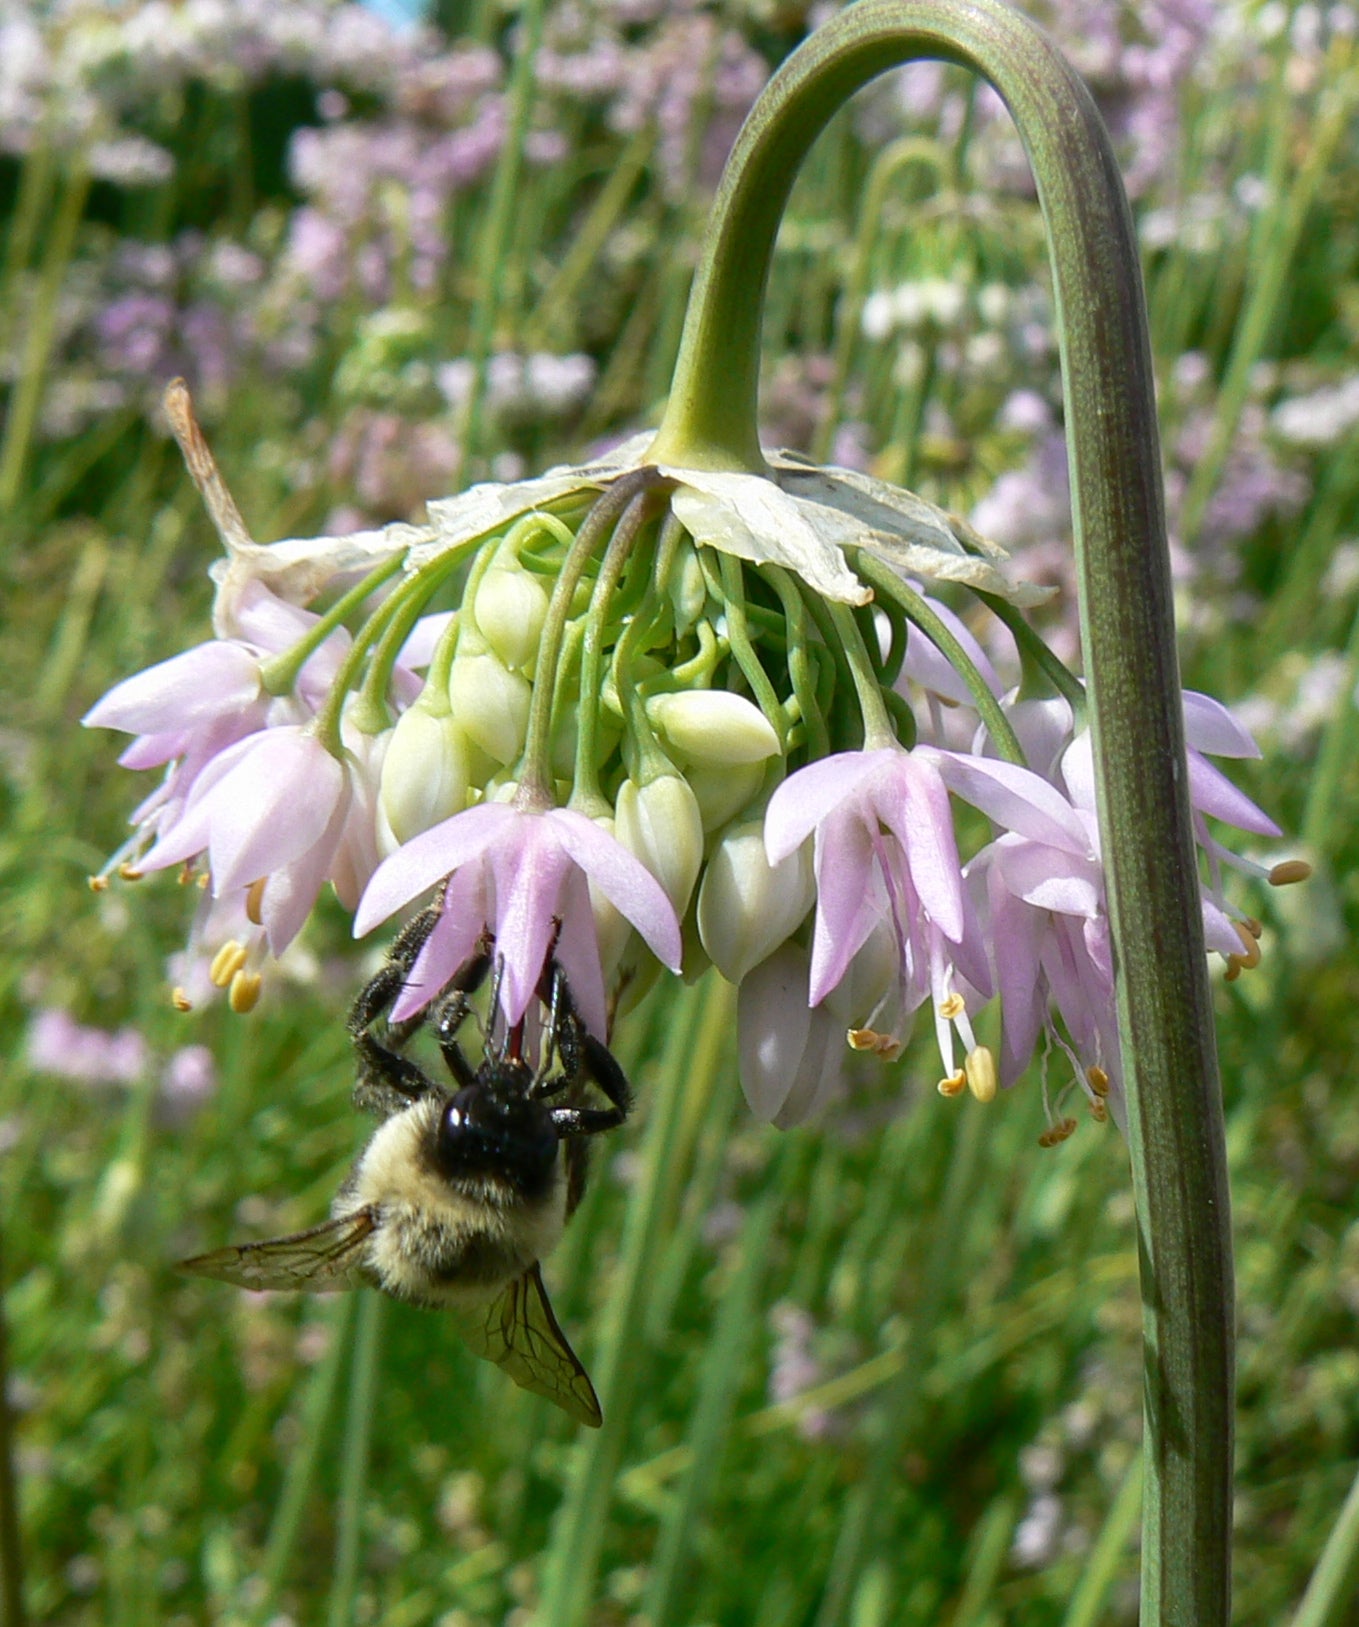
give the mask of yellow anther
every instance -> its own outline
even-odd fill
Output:
[[[968,1086],[976,1099],[983,1104],[993,1100],[996,1094],[998,1081],[995,1059],[989,1047],[980,1044],[965,1057],[964,1070]]]
[[[180,886],[185,887],[194,884],[197,879],[195,868],[191,861],[186,861],[182,866],[177,876],[177,881]]]
[[[1069,1138],[1078,1127],[1078,1120],[1073,1117],[1065,1117],[1054,1127],[1057,1141],[1062,1142]]]
[[[245,907],[247,917],[254,925],[262,925],[262,905],[266,878],[260,878],[250,884],[246,893]]]
[[[262,986],[262,978],[259,973],[241,970],[232,977],[228,997],[228,1002],[231,1010],[238,1014],[244,1014],[252,1010],[258,1002]]]
[[[1279,862],[1271,869],[1268,876],[1269,883],[1274,886],[1283,886],[1307,880],[1312,875],[1312,866],[1304,860],[1296,859]]]
[[[90,891],[97,894],[107,891],[111,885],[107,875],[90,875],[87,879]]]
[[[937,1011],[940,1018],[946,1021],[952,1021],[964,1015],[966,1011],[965,1001],[962,995],[955,991],[947,996],[939,1005]]]
[[[200,890],[207,890],[210,884],[210,873],[205,871],[197,875],[197,885]]]
[[[171,996],[171,1003],[175,1010],[182,1013],[186,1013],[193,1009],[192,1002],[183,987],[177,986],[173,990]]]
[[[226,942],[216,953],[209,968],[209,977],[214,987],[227,988],[244,967],[247,959],[247,951],[240,943],[233,939]]]
[[[852,1049],[859,1052],[869,1052],[887,1061],[895,1061],[900,1055],[903,1048],[902,1043],[889,1034],[884,1034],[870,1028],[847,1029],[847,1042]]]
[[[1102,1100],[1097,1099],[1090,1104],[1090,1112],[1092,1119],[1101,1124],[1108,1120],[1108,1109],[1106,1103]]]
[[[954,1073],[940,1080],[937,1087],[940,1095],[949,1098],[957,1097],[966,1088],[967,1078],[965,1071],[960,1069]]]
[[[143,879],[144,872],[127,862],[123,862],[118,865],[118,874],[123,881],[134,882]]]
[[[1240,923],[1257,941],[1262,937],[1263,925],[1258,919],[1251,917],[1246,917]]]
[[[1242,956],[1230,955],[1227,959],[1227,967],[1224,977],[1224,982],[1234,982],[1239,978],[1243,964]]]
[[[1233,961],[1239,962],[1241,969],[1252,969],[1260,963],[1261,953],[1259,944],[1242,923],[1238,922],[1233,924],[1243,945],[1244,955],[1229,957]]]
[[[1040,1147],[1047,1149],[1055,1145],[1054,1127],[1049,1127],[1042,1132],[1037,1139]]]
[[[1110,1082],[1106,1071],[1098,1065],[1091,1065],[1086,1072],[1087,1081],[1091,1089],[1097,1097],[1104,1098],[1108,1096],[1110,1088]]]

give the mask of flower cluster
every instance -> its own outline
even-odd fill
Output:
[[[256,1003],[266,962],[284,951],[329,883],[365,933],[434,893],[441,909],[391,1013],[397,1022],[419,1013],[492,939],[505,1022],[520,1023],[553,955],[585,1023],[600,1036],[664,968],[695,977],[710,964],[740,988],[740,1073],[754,1111],[783,1126],[808,1118],[837,1091],[849,1055],[896,1060],[927,1005],[941,1062],[940,1092],[989,1099],[1041,1055],[1063,1059],[1098,1119],[1121,1104],[1110,938],[1081,684],[1050,657],[1044,669],[1062,694],[1007,689],[971,629],[937,594],[979,592],[1022,648],[1032,638],[1020,612],[1043,595],[1007,578],[995,547],[923,500],[858,475],[775,457],[767,476],[655,466],[636,442],[595,463],[430,504],[430,524],[263,546],[251,542],[202,441],[181,387],[166,403],[228,551],[216,569],[215,638],[117,685],[85,720],[134,734],[123,764],[166,771],[111,866],[127,877],[175,867],[204,888],[191,956],[240,1011]],[[1222,864],[1267,873],[1223,846],[1208,819],[1263,837],[1277,828],[1207,760],[1255,754],[1252,740],[1215,701],[1185,695],[1188,780],[1204,862],[1202,905],[1207,941],[1235,974],[1258,961],[1260,928],[1225,898]],[[977,1036],[979,1013],[999,996],[1000,1054]],[[955,806],[965,806],[972,856],[960,849]],[[1075,1125],[1049,1107],[1049,1140]]]

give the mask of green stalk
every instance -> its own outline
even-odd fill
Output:
[[[345,1438],[342,1451],[341,1480],[335,1562],[327,1615],[328,1627],[350,1627],[355,1619],[355,1593],[358,1581],[364,1499],[366,1494],[369,1449],[377,1386],[380,1329],[383,1300],[377,1292],[363,1293],[359,1305]]]
[[[1355,1477],[1292,1623],[1292,1627],[1341,1627],[1352,1609],[1359,1572],[1359,1472]]]
[[[935,58],[969,67],[991,83],[1008,106],[1029,155],[1047,228],[1064,383],[1084,651],[1089,685],[1142,1272],[1146,1478],[1141,1620],[1211,1627],[1229,1620],[1234,1367],[1232,1263],[1224,1131],[1190,815],[1150,349],[1135,233],[1109,138],[1087,89],[1043,33],[999,0],[859,0],[820,30],[776,74],[747,121],[721,184],[687,320],[673,391],[649,458],[680,466],[765,472],[756,430],[760,330],[775,237],[801,160],[830,117],[869,78],[912,59]]]

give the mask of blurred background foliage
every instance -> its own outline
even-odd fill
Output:
[[[247,1295],[174,1276],[178,1256],[318,1220],[365,1129],[351,1113],[342,1011],[379,950],[353,947],[338,909],[315,924],[256,1014],[169,1008],[188,910],[172,882],[86,891],[140,792],[78,718],[112,681],[206,636],[213,537],[155,407],[165,381],[185,374],[237,502],[260,541],[405,517],[471,479],[532,473],[656,420],[709,199],[736,127],[771,70],[830,7],[785,0],[581,0],[555,5],[442,0],[418,27],[341,0],[5,0],[0,6],[0,527],[0,945],[0,1148],[7,1311],[31,1611],[60,1623],[705,1624],[1123,1623],[1135,1620],[1140,1351],[1131,1208],[1118,1133],[1092,1124],[1045,1153],[1036,1079],[990,1106],[942,1102],[912,1057],[848,1095],[819,1126],[783,1135],[752,1125],[736,1089],[731,991],[717,985],[656,993],[617,1036],[640,1108],[599,1157],[594,1187],[549,1275],[560,1315],[598,1382],[608,1421],[591,1439],[466,1353],[432,1316],[387,1304]],[[1319,867],[1309,886],[1248,904],[1266,923],[1264,964],[1219,994],[1242,1329],[1236,1619],[1247,1627],[1291,1618],[1359,1458],[1359,962],[1359,772],[1354,717],[1359,639],[1359,66],[1353,9],[1281,0],[1042,0],[1037,9],[1092,84],[1116,136],[1141,233],[1157,354],[1185,680],[1236,705],[1265,748],[1242,779]],[[1068,657],[1076,650],[1060,394],[1040,226],[1021,152],[995,99],[955,71],[922,64],[870,86],[815,147],[781,236],[766,327],[765,439],[906,482],[1015,550],[1022,572],[1063,586],[1045,631]],[[1359,1623],[1349,1589],[1325,1618]]]

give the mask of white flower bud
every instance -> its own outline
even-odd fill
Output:
[[[498,564],[490,567],[483,576],[477,589],[473,611],[476,623],[492,651],[511,669],[529,667],[535,661],[548,605],[548,595],[535,576],[521,568],[508,568]]]
[[[689,545],[684,545],[678,564],[669,577],[668,589],[675,616],[677,632],[682,633],[689,631],[702,613],[707,602],[707,584],[695,549]]]
[[[694,690],[656,695],[646,702],[647,716],[672,747],[690,761],[711,764],[751,764],[763,761],[780,751],[778,735],[763,713],[749,700],[725,690]]]
[[[498,763],[509,764],[519,756],[525,742],[532,687],[521,674],[509,670],[494,653],[464,653],[460,650],[453,662],[449,682],[449,697],[454,719],[470,739]]]
[[[403,842],[469,806],[472,774],[468,739],[445,706],[430,700],[428,686],[397,722],[382,765],[379,796],[380,811],[397,843]]]
[[[815,902],[815,884],[810,843],[806,843],[775,866],[771,866],[765,852],[762,821],[748,821],[726,830],[707,861],[697,903],[697,923],[702,945],[724,977],[737,984],[792,934]]]
[[[705,833],[718,830],[747,809],[759,795],[764,784],[765,768],[762,763],[719,766],[715,765],[695,765],[687,769],[686,777],[698,803]]]
[[[687,782],[678,775],[666,774],[643,786],[628,778],[617,795],[615,832],[619,841],[650,870],[664,888],[679,916],[683,917],[701,865],[703,852],[703,826],[697,802]]]
[[[808,1008],[808,953],[797,945],[786,944],[758,966],[741,982],[738,999],[738,1034],[741,1085],[753,1115],[784,1130],[809,1120],[824,1107],[841,1083],[846,1047],[844,1027],[822,1007]]]

